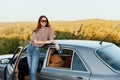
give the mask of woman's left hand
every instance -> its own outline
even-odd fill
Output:
[[[56,50],[60,50],[60,47],[58,43],[53,39],[51,40],[54,45],[55,43],[55,46]]]
[[[56,50],[60,50],[60,48],[59,44],[56,43],[55,46]]]

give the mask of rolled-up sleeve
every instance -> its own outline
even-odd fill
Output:
[[[49,30],[49,37],[48,35],[49,40],[53,39],[57,36],[55,34],[52,30]]]

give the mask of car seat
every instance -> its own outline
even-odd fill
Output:
[[[63,67],[64,63],[60,55],[58,54],[53,54],[50,56],[50,60],[49,67]]]

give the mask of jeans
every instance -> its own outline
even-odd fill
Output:
[[[30,80],[36,80],[36,74],[38,66],[39,56],[40,52],[40,48],[32,45],[33,44],[29,44],[26,52],[27,54],[27,58],[29,70]]]

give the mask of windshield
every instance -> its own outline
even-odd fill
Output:
[[[111,67],[116,70],[119,71],[120,71],[120,48],[116,46],[109,46],[111,47],[101,48],[103,49],[98,49],[96,52],[101,59]]]

